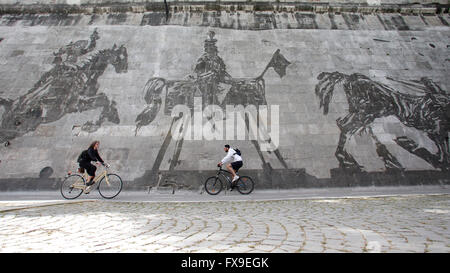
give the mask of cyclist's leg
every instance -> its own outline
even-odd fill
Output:
[[[95,178],[96,166],[93,165],[89,162],[80,162],[80,167],[83,167],[86,171],[88,174],[88,180],[86,184],[88,186],[92,185],[93,183],[93,179]]]
[[[233,171],[234,175],[233,178],[232,182],[233,180],[233,185],[234,187],[236,182],[239,178],[240,177],[236,174],[241,167],[243,166],[243,162],[242,161],[239,161],[231,163],[231,167]]]
[[[227,170],[232,174],[232,181],[236,175],[236,173],[232,164],[234,163],[230,163],[226,165]]]
[[[93,165],[89,163],[90,167],[87,170],[89,176],[89,180],[87,184],[87,186],[91,186],[93,183],[93,179],[95,178],[96,166]]]

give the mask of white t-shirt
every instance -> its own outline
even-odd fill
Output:
[[[238,155],[234,149],[230,148],[229,149],[227,155],[221,160],[222,164],[230,163],[238,161],[242,161],[242,157]]]

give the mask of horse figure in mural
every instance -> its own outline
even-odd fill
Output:
[[[369,78],[359,73],[348,75],[338,72],[321,72],[317,78],[320,82],[316,85],[315,92],[320,100],[320,105],[325,115],[328,113],[330,104],[336,85],[341,83],[347,98],[349,107],[349,112],[345,117],[337,119],[337,125],[341,131],[338,145],[335,155],[339,162],[341,168],[359,171],[363,168],[345,148],[347,140],[356,133],[368,132],[375,141],[377,153],[384,162],[386,169],[404,169],[400,163],[377,138],[371,128],[371,124],[378,118],[393,116],[405,125],[424,132],[437,147],[437,153],[434,154],[418,145],[415,141],[405,136],[397,137],[394,141],[405,150],[423,159],[436,168],[446,171],[450,171],[450,157],[448,136],[450,129],[450,95],[430,79],[424,78],[410,83],[399,81],[407,86],[421,89],[424,95],[412,95],[399,92],[381,83],[373,81]]]
[[[97,93],[99,87],[97,82],[99,77],[103,74],[108,65],[112,65],[117,73],[127,73],[128,61],[127,49],[123,45],[119,47],[115,45],[110,49],[100,50],[81,66],[73,66],[65,65],[60,55],[55,52],[54,68],[44,74],[36,84],[25,94],[14,100],[0,99],[0,105],[4,106],[5,110],[0,122],[0,140],[7,143],[13,139],[35,130],[41,124],[51,123],[60,119],[67,114],[86,111],[98,108],[103,108],[97,122],[86,122],[81,129],[90,132],[97,130],[105,120],[116,124],[120,123],[115,101],[111,100],[103,93]]]
[[[280,50],[276,51],[266,68],[260,76],[254,78],[242,79],[232,78],[226,71],[224,62],[217,54],[217,48],[215,45],[214,32],[209,32],[210,39],[205,41],[205,49],[206,53],[199,59],[194,70],[198,77],[189,76],[187,80],[168,80],[160,77],[156,77],[149,79],[144,88],[144,99],[147,104],[145,108],[136,118],[136,134],[142,126],[146,126],[152,122],[160,111],[163,103],[162,95],[165,95],[164,108],[164,114],[170,116],[173,108],[177,105],[186,105],[192,112],[194,107],[194,97],[202,97],[202,108],[208,105],[217,105],[224,110],[226,105],[243,105],[241,106],[253,105],[257,107],[260,105],[267,105],[265,94],[265,82],[263,77],[267,70],[271,67],[278,73],[280,77],[284,77],[286,68],[290,63],[280,54]],[[171,133],[174,122],[180,117],[174,117],[167,135],[154,164],[152,171],[157,172],[171,139]],[[173,157],[170,164],[169,170],[173,170],[177,164],[183,142],[183,137],[176,142]],[[258,143],[256,140],[251,140],[265,166],[268,165],[263,156]],[[287,165],[277,148],[274,152],[277,157],[286,169]]]

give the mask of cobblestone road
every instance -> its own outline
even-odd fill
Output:
[[[306,199],[278,201],[245,201],[193,202],[119,202],[99,200],[83,200],[79,202],[64,202],[29,208],[17,208],[6,202],[0,204],[0,252],[291,252],[449,252],[450,248],[450,216],[450,195],[415,195],[408,196],[352,198]]]

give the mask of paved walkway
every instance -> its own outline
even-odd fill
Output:
[[[15,194],[0,194],[0,235],[0,252],[260,252],[450,252],[450,197],[445,186],[440,192],[388,195],[356,196],[315,196],[312,190],[309,196],[279,200],[266,199],[239,201],[240,195],[222,195],[222,201],[211,201],[199,193],[194,201],[185,196],[176,202],[153,201],[145,202],[125,193],[122,200],[113,201],[103,200],[97,196],[83,197],[80,201],[45,200],[26,200],[23,194],[15,196],[19,201],[5,200]],[[206,202],[200,202],[201,198],[206,198]]]

